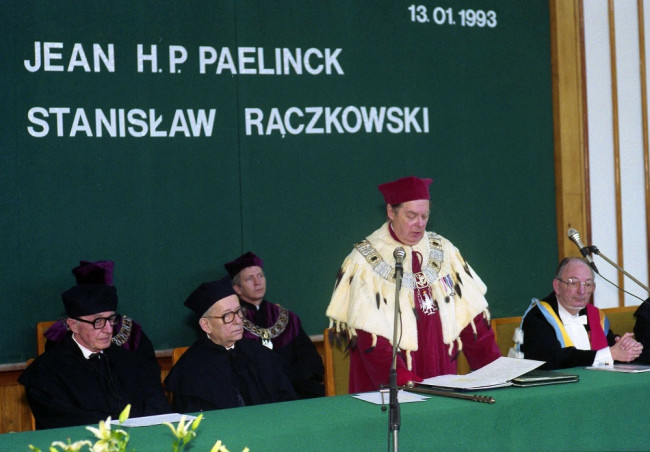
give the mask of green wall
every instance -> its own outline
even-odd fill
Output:
[[[353,245],[380,225],[385,215],[377,184],[409,175],[433,178],[431,228],[454,242],[486,283],[493,316],[521,315],[531,297],[544,295],[557,260],[555,222],[549,19],[548,1],[435,1],[416,4],[391,0],[212,1],[53,1],[5,0],[0,7],[4,19],[0,35],[2,102],[0,106],[0,291],[4,308],[0,338],[0,363],[21,362],[35,354],[35,323],[62,315],[60,293],[75,283],[70,270],[81,260],[113,259],[121,311],[141,322],[158,350],[191,343],[196,334],[193,316],[181,303],[199,283],[224,276],[223,263],[250,249],[265,259],[269,298],[299,313],[308,334],[318,334],[328,324],[324,314],[338,267]],[[383,111],[387,114],[381,127],[363,116]],[[205,113],[203,126],[192,124]],[[156,69],[150,59],[155,45]],[[171,71],[170,54],[178,63]]]

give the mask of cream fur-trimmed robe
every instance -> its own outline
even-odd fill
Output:
[[[418,350],[414,294],[415,279],[412,271],[412,249],[422,254],[422,272],[431,287],[432,298],[437,301],[441,320],[444,344],[448,344],[450,353],[462,330],[471,323],[474,330],[473,318],[481,312],[489,322],[488,304],[484,296],[488,288],[466,262],[451,242],[432,232],[427,232],[419,243],[412,247],[401,244],[391,237],[388,222],[354,247],[342,264],[326,315],[330,318],[330,327],[335,326],[337,331],[347,329],[351,336],[356,336],[355,330],[360,329],[376,336],[384,337],[392,344],[393,330],[395,287],[394,251],[397,246],[405,247],[406,253],[403,265],[404,273],[399,299],[403,329],[399,348],[407,352]],[[448,297],[448,291],[440,279],[447,275],[451,277],[455,289],[453,295]]]

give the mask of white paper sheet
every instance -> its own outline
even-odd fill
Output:
[[[137,418],[132,418],[128,419],[121,425],[125,427],[139,427],[157,425],[167,422],[174,424],[180,421],[181,417],[185,416],[186,422],[192,422],[197,416],[185,415],[178,413],[170,413],[168,414],[150,416],[146,416]],[[119,425],[119,420],[112,420],[111,425]]]
[[[352,396],[358,399],[378,405],[389,405],[389,399],[390,395],[388,389],[384,390],[357,394]],[[405,403],[418,402],[426,400],[430,397],[401,390],[398,390],[398,401],[400,404]],[[382,393],[383,395],[383,403],[382,400]]]
[[[511,385],[510,380],[528,372],[544,364],[544,361],[530,360],[517,358],[501,357],[500,358],[482,368],[470,373],[466,375],[445,375],[434,377],[424,380],[421,384],[431,385],[437,387],[463,389],[467,390],[497,388]]]

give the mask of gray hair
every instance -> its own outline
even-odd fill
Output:
[[[588,261],[583,258],[579,257],[565,257],[559,264],[556,270],[555,274],[555,278],[559,280],[565,267],[569,264],[573,262],[581,262],[585,264],[590,270],[592,279],[595,279],[595,274],[593,268],[589,265]]]

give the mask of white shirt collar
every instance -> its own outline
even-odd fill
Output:
[[[566,331],[577,349],[584,350],[588,350],[591,348],[588,334],[584,326],[587,324],[587,319],[585,315],[574,315],[570,313],[558,302],[558,309],[560,317],[564,325]]]
[[[561,320],[565,323],[576,323],[584,325],[588,324],[587,323],[587,319],[586,315],[573,314],[566,310],[558,301],[558,309],[560,316]]]
[[[91,354],[95,353],[97,352],[93,352],[82,345],[77,341],[74,333],[73,332],[72,337],[74,341],[78,346],[82,352],[83,355],[85,359],[88,359]],[[101,353],[102,353],[102,351],[98,352]]]

